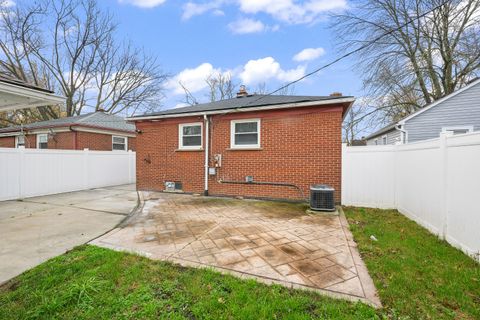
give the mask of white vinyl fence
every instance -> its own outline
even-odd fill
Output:
[[[124,152],[77,150],[56,150],[0,148],[0,201],[67,192],[124,184],[135,183],[136,175],[135,152]]]
[[[342,172],[342,204],[354,206],[398,209],[401,213],[414,220],[458,248],[480,260],[480,132],[461,135],[449,136],[442,134],[440,138],[410,144],[390,146],[343,147]]]

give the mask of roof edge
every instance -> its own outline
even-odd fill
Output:
[[[130,117],[126,118],[127,121],[134,121],[149,120],[167,118],[176,118],[193,116],[221,114],[228,113],[232,111],[242,112],[257,111],[277,109],[282,109],[304,107],[320,105],[327,105],[349,103],[349,109],[355,100],[355,97],[343,97],[345,98],[340,98],[324,100],[291,103],[266,105],[262,106],[242,107],[232,108],[219,110],[176,113],[160,115],[150,115]]]

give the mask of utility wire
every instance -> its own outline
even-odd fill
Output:
[[[369,42],[363,45],[358,48],[347,53],[320,67],[319,67],[312,71],[295,80],[290,82],[271,92],[261,96],[255,100],[251,101],[242,107],[244,107],[253,104],[267,97],[287,88],[288,87],[305,79],[337,63],[342,60],[363,50],[374,44],[383,38],[400,30],[412,23],[428,15],[446,4],[452,0],[446,0],[437,6],[427,11],[420,15],[409,20],[400,26],[382,34],[377,37]]]

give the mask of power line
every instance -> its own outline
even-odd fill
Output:
[[[385,37],[398,31],[407,26],[413,22],[422,18],[426,16],[448,3],[451,0],[446,0],[437,6],[429,10],[418,16],[411,19],[398,27],[388,31],[382,34],[371,41],[363,45],[358,48],[347,53],[320,67],[319,67],[312,71],[295,80],[290,82],[271,92],[261,96],[259,98],[249,102],[243,107],[250,105],[278,92],[287,88],[292,85],[301,81],[337,63],[342,60],[363,50]]]

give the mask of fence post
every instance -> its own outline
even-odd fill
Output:
[[[83,182],[84,188],[85,190],[90,188],[89,174],[88,172],[89,150],[88,148],[84,148],[83,151],[83,169],[82,167],[83,173]]]
[[[449,207],[448,178],[448,159],[447,140],[449,135],[452,135],[446,132],[442,132],[439,139],[439,143],[441,162],[441,175],[442,175],[441,179],[442,183],[441,184],[443,188],[442,193],[443,204],[442,207],[442,224],[441,235],[443,239],[446,239],[448,231],[448,214],[449,210],[448,205]]]
[[[129,184],[132,183],[132,157],[133,153],[132,150],[128,150],[128,182]]]
[[[26,182],[25,179],[26,175],[25,170],[26,172],[25,152],[25,148],[24,146],[20,146],[19,148],[18,146],[19,158],[20,169],[19,180],[18,198],[23,200],[24,196],[24,187]]]

